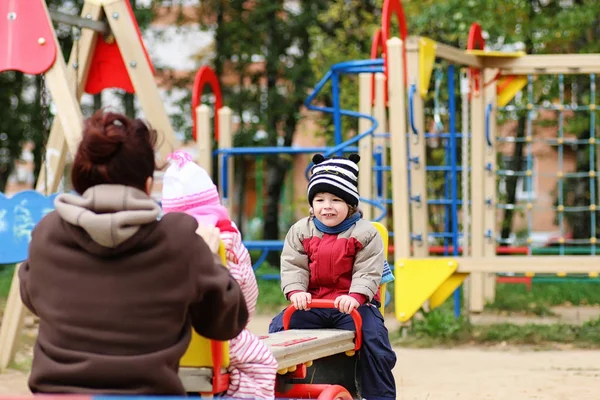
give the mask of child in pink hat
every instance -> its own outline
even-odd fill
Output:
[[[207,172],[193,161],[190,155],[183,151],[177,151],[166,157],[170,164],[163,177],[162,208],[165,213],[182,212],[195,217],[200,226],[217,227],[220,232],[220,237],[226,249],[227,267],[242,289],[251,318],[254,313],[258,296],[258,289],[249,253],[242,242],[241,235],[235,224],[231,219],[226,208],[221,205],[217,189]],[[240,335],[230,341],[230,383],[227,396],[234,398],[273,399],[277,363],[272,353],[257,336],[245,329]]]

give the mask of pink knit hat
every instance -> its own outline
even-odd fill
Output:
[[[194,162],[190,154],[184,151],[180,150],[167,156],[167,160],[170,164],[163,176],[162,205],[164,213],[175,212],[182,212],[192,215],[200,222],[214,226],[220,219],[230,219],[226,209],[221,205],[218,190],[206,171]]]

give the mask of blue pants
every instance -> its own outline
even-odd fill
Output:
[[[383,317],[377,307],[373,304],[367,303],[357,309],[362,317],[362,345],[358,355],[358,367],[362,385],[361,395],[368,400],[396,400],[396,386],[392,371],[396,362],[396,355],[390,344],[387,328],[385,327]],[[290,329],[320,329],[325,328],[334,329],[355,330],[354,323],[350,315],[344,314],[335,309],[312,309],[308,311],[296,311],[292,316],[290,323]],[[269,328],[269,333],[283,331],[283,312],[273,318]]]

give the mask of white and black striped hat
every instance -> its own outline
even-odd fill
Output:
[[[314,198],[316,194],[325,192],[330,193],[342,199],[348,204],[357,207],[359,203],[358,180],[359,169],[357,164],[360,160],[359,154],[351,154],[348,158],[340,157],[334,157],[326,159],[320,154],[315,154],[312,159],[314,165],[311,170],[312,174],[309,181],[308,190],[308,201],[311,206]]]

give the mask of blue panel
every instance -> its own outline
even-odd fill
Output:
[[[33,229],[43,216],[54,209],[54,201],[56,194],[45,196],[38,192],[31,190],[20,192],[9,198],[0,192],[0,264],[10,264],[22,262],[27,258],[28,247]]]

